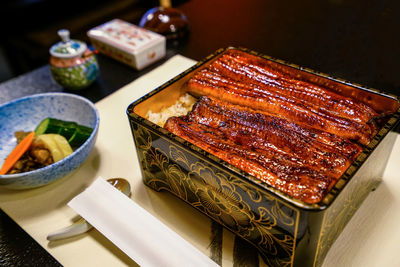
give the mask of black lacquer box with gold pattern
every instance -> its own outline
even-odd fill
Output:
[[[382,176],[396,137],[392,130],[398,123],[400,114],[398,97],[358,85],[307,69],[242,48],[225,48],[217,51],[191,68],[129,105],[127,112],[140,163],[144,184],[155,190],[166,190],[222,225],[251,244],[258,250],[268,266],[321,266],[329,249],[368,194],[377,187]],[[158,112],[176,102],[179,97],[186,93],[184,84],[198,71],[231,49],[236,49],[280,64],[285,68],[300,72],[305,76],[316,77],[340,85],[342,95],[350,95],[368,102],[381,113],[390,114],[380,126],[378,132],[319,203],[309,204],[294,198],[237,168],[145,119],[148,110]]]

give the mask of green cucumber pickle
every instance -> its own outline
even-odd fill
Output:
[[[46,118],[39,123],[35,130],[35,135],[38,135],[50,133],[54,133],[59,134],[65,137],[73,148],[77,148],[86,141],[89,137],[93,130],[92,128],[82,125],[80,125],[75,122],[69,121],[65,121],[53,118]]]

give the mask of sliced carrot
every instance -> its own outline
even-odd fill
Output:
[[[3,175],[7,173],[13,166],[22,156],[28,149],[32,143],[33,139],[35,135],[34,132],[30,132],[13,150],[6,159],[3,164],[3,165],[0,170],[0,175]]]

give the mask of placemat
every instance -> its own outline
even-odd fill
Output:
[[[48,233],[71,224],[77,215],[67,204],[74,196],[85,190],[99,175],[105,178],[124,177],[131,183],[133,189],[131,198],[137,203],[201,251],[223,266],[265,266],[261,259],[244,256],[237,251],[244,250],[249,246],[235,239],[234,235],[215,224],[210,219],[167,192],[155,192],[143,184],[134,144],[125,110],[129,104],[181,72],[193,65],[196,61],[177,55],[158,68],[127,85],[111,95],[96,103],[101,119],[97,142],[92,153],[82,166],[69,175],[47,186],[31,190],[19,191],[0,189],[0,207],[30,235],[64,266],[136,266],[133,261],[95,229],[83,235],[62,241],[49,242],[45,239]],[[329,252],[323,266],[400,266],[400,258],[396,255],[400,232],[400,176],[400,139],[397,138],[392,154],[384,175],[383,181],[376,190],[369,195],[333,246]]]

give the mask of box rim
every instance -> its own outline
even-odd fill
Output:
[[[358,84],[307,68],[257,52],[246,48],[229,46],[229,47],[219,49],[185,71],[179,74],[133,102],[127,107],[126,112],[129,118],[133,119],[161,135],[166,135],[183,145],[189,148],[192,152],[204,157],[213,162],[222,166],[230,171],[234,171],[237,175],[250,182],[261,190],[265,190],[269,193],[298,208],[309,211],[319,211],[327,209],[346,186],[354,175],[388,133],[394,129],[400,121],[400,97],[383,91]],[[312,204],[304,202],[289,195],[263,182],[259,179],[245,172],[183,139],[171,133],[165,129],[138,115],[131,111],[136,106],[185,76],[196,69],[230,49],[239,50],[278,63],[324,78],[365,91],[382,96],[390,98],[397,102],[399,105],[398,109],[394,112],[374,137],[347,169],[320,202]]]

